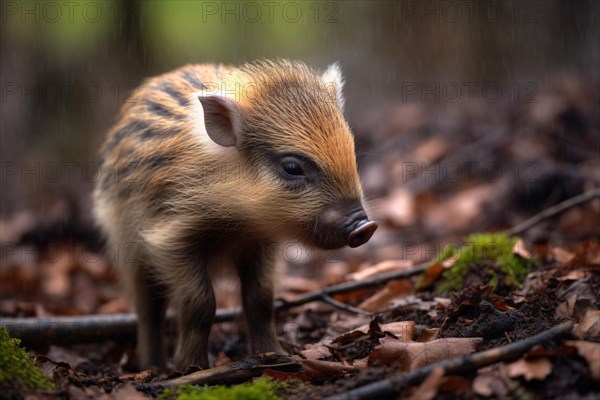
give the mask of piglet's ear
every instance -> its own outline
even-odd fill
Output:
[[[241,126],[241,113],[238,105],[232,100],[226,97],[225,93],[218,93],[212,92],[207,95],[200,94],[198,98],[203,108],[205,125],[208,136],[217,144],[226,147],[236,146]]]

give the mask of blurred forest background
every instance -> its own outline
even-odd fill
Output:
[[[404,240],[434,240],[458,229],[458,233],[510,225],[550,204],[583,191],[598,167],[598,92],[600,64],[600,4],[596,1],[414,1],[276,1],[272,2],[196,1],[79,1],[64,2],[2,1],[1,18],[1,158],[0,225],[3,243],[17,242],[29,228],[58,221],[90,221],[90,191],[97,177],[100,145],[124,100],[144,78],[190,63],[238,63],[269,57],[299,59],[320,69],[338,60],[346,77],[346,114],[356,135],[359,163],[367,195],[374,200],[376,217],[385,224],[375,237],[376,244],[397,243],[399,228]],[[456,207],[446,204],[432,213],[417,212],[466,189],[465,195]],[[513,186],[506,185],[482,192],[480,183],[496,183],[504,178],[513,180]],[[478,163],[470,178],[462,180],[466,161]],[[532,200],[528,184],[546,182]],[[516,196],[516,203],[496,202],[504,195]],[[429,169],[441,165],[458,167],[457,171]],[[468,216],[453,224],[454,213],[458,219],[466,206]],[[401,249],[378,257],[401,256]],[[525,216],[512,209],[511,203],[525,210]],[[461,179],[449,179],[448,173],[458,172]],[[485,212],[485,223],[477,217]]]

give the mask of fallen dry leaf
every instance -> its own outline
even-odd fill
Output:
[[[366,368],[368,365],[368,358],[369,358],[368,356],[363,358],[354,360],[352,364],[354,366],[358,368]]]
[[[218,352],[217,356],[214,362],[214,366],[217,367],[224,366],[229,364],[233,361],[228,357],[227,357],[223,351],[219,351],[221,352]]]
[[[68,248],[63,247],[53,250],[51,254],[46,254],[41,266],[43,291],[49,296],[64,297],[68,296],[71,289],[70,278],[70,273],[75,266],[74,261]]]
[[[439,386],[439,391],[443,393],[449,393],[458,397],[464,397],[471,386],[471,379],[458,375],[448,375],[450,376],[445,376]],[[460,394],[464,394],[463,396]]]
[[[577,269],[567,273],[566,275],[558,277],[557,279],[561,281],[576,280],[580,280],[585,278],[591,275],[591,271],[582,269]]]
[[[110,266],[103,257],[95,253],[90,252],[83,249],[78,246],[75,249],[75,255],[77,264],[79,268],[85,271],[90,274],[93,278],[99,279],[105,276],[109,270]]]
[[[404,280],[395,280],[387,283],[385,287],[366,299],[358,305],[358,308],[371,312],[378,312],[387,309],[394,300],[401,298],[412,292],[413,286],[410,280],[406,279]]]
[[[380,274],[393,272],[411,268],[415,264],[411,261],[403,260],[386,260],[351,274],[348,276],[348,280],[355,280],[359,281]]]
[[[551,248],[550,250],[555,259],[559,262],[563,264],[568,264],[575,256],[574,254],[564,249],[560,248]]]
[[[439,278],[446,268],[444,266],[441,262],[434,263],[422,274],[417,287],[417,290],[421,290],[430,286]]]
[[[487,185],[482,185],[459,192],[449,199],[439,203],[431,208],[428,213],[424,215],[424,221],[427,227],[435,227],[438,231],[443,229],[456,230],[466,227],[482,214],[484,206],[486,203],[491,201],[498,191],[497,187],[492,184]]]
[[[98,291],[94,282],[89,275],[81,271],[77,271],[71,275],[71,279],[72,303],[84,314],[90,314],[94,312],[98,306],[100,301]]]
[[[388,337],[384,337],[380,339],[380,345],[375,348],[369,357],[369,365],[387,365],[397,362],[402,371],[407,371],[427,365],[437,361],[447,359],[474,352],[476,344],[481,342],[482,338],[449,338],[439,339],[425,343],[415,342],[404,342]]]
[[[549,358],[545,357],[538,357],[529,359],[523,358],[511,363],[506,364],[506,370],[509,377],[513,378],[523,376],[527,381],[535,379],[536,380],[544,380],[552,371],[553,365]]]
[[[576,296],[571,296],[566,300],[559,304],[556,309],[556,316],[560,318],[572,318],[574,312],[576,300],[577,300]]]
[[[332,354],[330,350],[327,346],[323,345],[317,345],[307,344],[306,349],[300,352],[300,355],[306,359],[311,360],[317,360],[325,358],[330,357]]]
[[[306,278],[293,276],[285,276],[282,280],[282,282],[280,290],[284,291],[297,292],[301,293],[316,290],[322,288],[322,284],[314,280]]]
[[[575,253],[575,257],[567,265],[572,268],[579,268],[600,267],[600,243],[593,241],[589,241],[584,244],[577,249]]]
[[[533,271],[526,276],[523,288],[516,292],[517,295],[525,297],[545,290],[549,276],[549,271]]]
[[[69,364],[71,368],[75,369],[81,364],[85,362],[90,361],[86,358],[82,357],[73,351],[67,349],[62,347],[51,345],[50,349],[46,355],[48,358],[56,362],[60,362],[64,363]]]
[[[557,315],[563,315],[569,317],[574,316],[578,318],[583,315],[584,311],[593,305],[597,300],[597,295],[593,285],[593,281],[590,277],[574,281],[565,281],[565,284],[557,289],[557,297],[562,300],[567,300],[557,307]]]
[[[125,382],[116,387],[114,390],[109,393],[106,393],[99,397],[100,400],[123,399],[133,400],[152,399],[152,396],[148,395],[137,390],[133,384],[128,382]]]
[[[592,377],[595,381],[600,382],[600,343],[579,340],[577,341],[566,341],[566,344],[572,346],[576,348],[579,355],[587,361]]]
[[[500,372],[495,367],[495,370],[481,369],[473,381],[472,386],[472,390],[478,395],[486,397],[496,396],[498,398],[506,398],[508,391],[505,381],[498,376]]]
[[[445,139],[438,136],[434,136],[431,138],[426,140],[414,149],[412,155],[415,162],[419,164],[431,164],[437,161],[447,153],[449,149],[449,145]]]
[[[415,199],[412,193],[405,189],[400,188],[394,190],[384,199],[378,201],[377,205],[374,209],[375,219],[382,221],[386,221],[391,225],[397,227],[408,226],[413,225],[416,219],[415,204]]]
[[[581,339],[596,339],[600,338],[600,310],[587,309],[584,315],[576,326],[574,327],[573,332],[575,336]]]
[[[433,340],[436,339],[440,331],[440,328],[423,328],[421,331],[419,336],[417,340],[419,342],[428,342]]]
[[[512,250],[513,253],[522,257],[528,260],[532,258],[531,254],[530,253],[527,249],[522,239],[520,237],[515,243]]]
[[[306,360],[296,356],[292,356],[292,359],[302,365],[303,372],[297,374],[289,375],[303,380],[312,381],[319,381],[333,378],[333,377],[345,375],[349,373],[357,372],[359,368],[355,366],[343,364],[339,362],[316,360]]]
[[[440,385],[444,376],[445,372],[443,368],[435,368],[407,399],[408,400],[428,400],[432,399],[437,395],[438,391]]]
[[[397,339],[401,341],[407,342],[412,340],[415,334],[416,325],[414,321],[399,321],[401,322],[396,322],[384,324],[380,324],[380,330],[385,334],[391,334]]]
[[[348,344],[353,342],[361,338],[367,337],[371,331],[371,326],[374,323],[377,324],[377,330],[379,325],[373,321],[368,325],[363,325],[351,331],[342,334],[336,337],[331,343],[342,345]]]
[[[124,297],[118,297],[107,302],[101,305],[97,308],[96,313],[101,314],[113,314],[130,312],[129,301]]]

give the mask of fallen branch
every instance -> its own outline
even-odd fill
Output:
[[[299,296],[292,300],[277,299],[276,303],[276,309],[287,309],[311,302],[323,300],[323,295],[330,296],[337,294],[351,292],[355,290],[382,285],[392,280],[404,279],[421,273],[429,267],[430,261],[417,265],[409,269],[405,269],[388,273],[376,275],[360,281],[351,281],[327,287],[321,290],[313,291]]]
[[[478,369],[495,363],[514,360],[520,357],[534,346],[568,333],[573,328],[573,322],[569,321],[558,325],[529,338],[493,349],[454,358],[434,363],[418,369],[369,384],[355,389],[326,398],[325,400],[353,400],[392,397],[400,392],[405,385],[414,385],[420,383],[433,371],[438,368],[443,369],[446,375],[464,373]]]
[[[166,388],[189,384],[202,385],[206,384],[211,385],[226,385],[243,383],[255,377],[261,376],[265,370],[270,370],[291,373],[297,373],[302,371],[302,367],[289,356],[275,353],[263,353],[244,360],[233,362],[224,366],[207,369],[198,371],[172,379],[139,385],[136,387],[142,391],[158,388]]]
[[[66,344],[94,342],[108,340],[132,340],[135,336],[137,321],[135,314],[113,314],[111,315],[95,315],[64,317],[22,318],[0,318],[0,326],[5,326],[11,336],[21,339],[24,345]],[[382,285],[392,280],[407,278],[421,273],[428,267],[429,263],[423,263],[412,268],[379,275],[360,281],[354,281],[346,282],[303,294],[292,300],[277,299],[274,306],[278,311],[291,308],[316,301],[322,301],[336,294],[349,292],[360,289]],[[216,310],[215,322],[231,321],[240,316],[243,312],[238,308]],[[173,315],[167,315],[167,320],[173,319]]]
[[[0,326],[4,326],[12,337],[19,338],[25,346],[35,346],[39,347],[52,344],[88,343],[109,340],[122,341],[135,339],[137,319],[136,314],[114,314],[108,315],[62,316],[36,318],[0,318]]]
[[[326,303],[331,305],[334,307],[347,312],[368,316],[372,316],[372,313],[361,309],[333,299],[332,297],[326,294],[321,294],[321,300]]]
[[[588,201],[600,196],[600,188],[592,190],[573,197],[544,210],[520,224],[507,231],[508,236],[514,236],[519,234],[546,219],[563,212],[570,208]]]

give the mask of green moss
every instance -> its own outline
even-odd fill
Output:
[[[454,266],[442,274],[442,280],[438,287],[438,292],[444,293],[461,288],[471,266],[476,265],[483,267],[490,264],[498,265],[498,268],[490,268],[486,271],[489,279],[485,284],[496,287],[499,283],[498,269],[501,273],[504,284],[519,287],[534,262],[523,258],[513,252],[513,248],[518,239],[512,238],[503,233],[489,233],[487,234],[473,234],[468,237],[465,244],[460,249],[447,245],[433,261],[440,262],[452,257],[457,257]]]
[[[281,398],[275,394],[275,391],[284,387],[286,383],[281,383],[265,377],[263,377],[253,381],[253,382],[230,387],[224,386],[207,386],[183,385],[176,388],[167,389],[158,396],[158,400],[220,400],[224,399],[237,400],[281,400]]]
[[[35,366],[32,356],[19,346],[21,340],[10,337],[5,327],[0,327],[0,382],[5,382],[18,383],[26,387],[34,389],[50,389],[54,387],[53,383]]]

